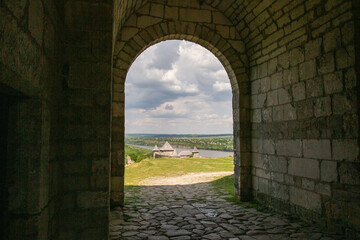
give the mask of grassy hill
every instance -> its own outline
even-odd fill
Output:
[[[233,157],[226,157],[222,158],[169,158],[145,159],[140,162],[126,166],[125,173],[125,187],[132,187],[137,185],[144,179],[152,177],[169,177],[185,175],[189,173],[212,172],[233,171],[234,166],[233,163]],[[213,184],[217,188],[226,190],[234,196],[234,189],[233,175],[214,179]]]

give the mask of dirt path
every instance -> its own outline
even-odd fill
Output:
[[[146,186],[152,186],[171,185],[181,185],[194,184],[199,183],[208,182],[212,180],[216,177],[222,177],[227,176],[233,174],[233,172],[201,172],[199,173],[191,173],[184,175],[173,177],[157,177],[147,178],[140,182],[139,185]]]

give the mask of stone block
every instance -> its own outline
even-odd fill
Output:
[[[337,94],[333,95],[332,101],[333,113],[336,114],[341,114],[353,112],[356,108],[355,106],[355,102],[351,99],[349,95],[348,95]]]
[[[296,110],[294,106],[291,104],[287,104],[285,105],[284,106],[284,115],[283,113],[284,117],[284,120],[287,121],[292,120],[296,120],[297,118]]]
[[[121,33],[121,40],[126,41],[127,41],[131,38],[137,33],[138,33],[139,29],[134,27],[123,27]]]
[[[77,195],[77,205],[79,208],[83,208],[87,209],[91,208],[104,207],[108,206],[109,197],[107,192],[91,192],[87,191],[85,192],[79,192]]]
[[[230,30],[229,26],[217,25],[216,27],[216,31],[224,38],[229,38]]]
[[[141,28],[145,28],[147,27],[161,22],[163,20],[160,18],[156,18],[149,16],[139,16],[137,19],[137,27]]]
[[[277,105],[279,104],[278,99],[278,90],[274,90],[267,93],[267,106],[272,106]]]
[[[303,140],[303,145],[304,157],[308,158],[321,159],[325,159],[330,160],[331,158],[331,151],[330,140]]]
[[[267,155],[259,154],[255,153],[253,154],[252,155],[252,163],[253,167],[261,168],[265,168],[266,165],[268,165],[268,159]],[[261,151],[261,149],[258,150]]]
[[[348,44],[353,42],[354,40],[354,22],[352,21],[349,22],[344,24],[344,25],[341,30],[342,40],[343,45],[348,45]]]
[[[348,69],[345,73],[345,87],[346,89],[350,89],[356,87],[357,83],[357,79],[355,70],[353,69],[355,68],[352,68]]]
[[[302,188],[304,188],[304,189],[313,191],[315,188],[315,182],[312,180],[308,180],[310,179],[303,178],[302,181]]]
[[[254,80],[256,81],[252,81],[251,84],[251,93],[254,94],[259,94],[261,91],[261,80]]]
[[[252,110],[251,115],[252,113],[252,122],[259,123],[260,123],[262,119],[261,116],[261,109],[254,109],[256,110]]]
[[[263,139],[262,142],[262,147],[261,152],[267,154],[274,154],[275,152],[275,145],[273,140]]]
[[[179,11],[177,7],[173,7],[165,6],[165,18],[168,19],[173,20],[177,20],[178,18],[178,11]]]
[[[316,97],[323,96],[324,89],[323,84],[323,82],[321,78],[315,78],[306,81],[306,94],[308,98],[312,97]]]
[[[259,78],[263,78],[267,76],[268,76],[268,71],[267,62],[264,63],[259,65],[258,72]]]
[[[283,104],[288,103],[292,101],[291,96],[288,91],[284,88],[281,88],[277,90],[278,92],[278,98],[279,104]]]
[[[271,170],[273,172],[287,173],[287,161],[285,157],[275,156],[271,156],[270,155],[269,160],[267,163],[269,170]]]
[[[342,160],[354,162],[359,162],[359,148],[358,141],[355,139],[335,139],[333,140],[332,141],[332,147],[333,159],[336,160]]]
[[[270,195],[276,198],[277,198],[288,201],[289,199],[289,189],[287,185],[278,183],[278,182],[271,181],[269,185],[269,191]]]
[[[251,67],[250,72],[250,78],[251,80],[255,80],[258,79],[258,66],[253,66],[255,67]]]
[[[293,100],[295,101],[304,100],[306,96],[305,85],[304,81],[299,83],[295,84],[292,87],[292,92]]]
[[[290,55],[290,65],[293,66],[294,66],[300,63],[304,62],[305,58],[304,54],[302,49],[298,48],[294,48],[296,49],[291,50]]]
[[[319,38],[318,39],[311,41],[306,44],[305,45],[305,59],[308,60],[313,59],[317,57],[321,54],[321,50],[322,40],[323,39]]]
[[[312,99],[307,99],[307,100],[296,102],[294,103],[296,110],[298,119],[303,119],[312,118],[313,116],[313,108],[314,104]]]
[[[274,58],[270,60],[268,64],[268,74],[270,75],[276,72],[277,70],[278,61],[277,58]]]
[[[262,178],[258,178],[258,184],[259,192],[262,193],[268,194],[269,192],[269,180],[267,179]]]
[[[264,77],[266,78],[262,78],[261,81],[261,92],[268,92],[270,90],[271,86],[271,81],[269,77]]]
[[[290,158],[288,168],[288,174],[295,176],[304,177],[314,179],[316,180],[320,178],[320,170],[319,161],[314,159],[298,158]]]
[[[270,171],[269,171],[266,169],[257,168],[256,171],[256,176],[258,176],[260,178],[270,179]]]
[[[336,49],[341,46],[341,37],[340,30],[337,28],[336,28],[331,31],[325,34],[323,38],[324,51],[327,52],[331,51],[335,49]]]
[[[345,163],[340,163],[339,169],[340,183],[344,184],[355,185],[359,185],[360,183],[360,170],[359,163],[347,163],[343,162]]]
[[[320,195],[331,196],[331,188],[330,184],[324,183],[317,183],[315,186],[315,192],[322,194]]]
[[[283,173],[271,172],[270,175],[270,179],[277,182],[282,183],[284,183],[284,175]]]
[[[284,69],[288,69],[290,64],[290,56],[288,52],[286,52],[278,56],[278,63],[280,67]]]
[[[282,105],[280,106],[275,106],[273,109],[273,121],[278,122],[283,121],[284,119],[284,106]]]
[[[212,19],[211,12],[212,11],[206,10],[190,9],[182,8],[180,10],[180,20],[185,21],[198,22],[207,23],[211,23],[211,17]]]
[[[312,192],[301,189],[296,187],[290,186],[290,203],[306,208],[306,209],[320,213],[321,211],[321,200],[320,195]]]
[[[315,77],[317,73],[316,66],[316,61],[314,60],[310,60],[305,62],[301,64],[300,65],[299,70],[300,76],[300,80],[306,80]]]
[[[333,161],[328,161],[324,160],[322,161],[321,162],[321,181],[326,182],[337,182],[337,176],[338,178],[337,169],[337,162]]]
[[[323,55],[318,58],[318,62],[319,64],[318,69],[318,73],[320,74],[324,74],[334,72],[335,68],[335,62],[333,53],[329,53],[324,55]]]
[[[164,16],[164,6],[161,4],[151,4],[150,11],[150,15],[156,17],[163,18]]]
[[[336,50],[336,65],[337,69],[343,69],[349,67],[354,66],[355,62],[355,53],[354,46],[350,46],[346,48],[341,48]]]
[[[260,108],[264,107],[266,99],[267,94],[263,93],[265,94],[259,94],[257,98],[258,105]]]
[[[290,85],[298,82],[299,80],[299,73],[297,65],[296,67],[293,67],[287,70],[284,70],[283,75],[284,86]]]
[[[262,110],[262,119],[266,122],[272,122],[272,109],[273,108],[269,107]]]
[[[280,73],[273,74],[270,79],[271,79],[271,89],[277,89],[283,86],[283,79],[282,72],[278,72]]]
[[[278,155],[285,156],[291,156],[298,157],[302,156],[302,142],[299,140],[279,140],[276,144],[276,150]]]
[[[332,112],[331,109],[331,100],[329,96],[327,97],[325,97],[316,99],[314,107],[314,111],[315,117],[330,116]]]
[[[337,71],[339,72],[329,74],[324,76],[324,86],[325,94],[328,95],[335,93],[338,93],[343,91],[343,76],[341,71]]]

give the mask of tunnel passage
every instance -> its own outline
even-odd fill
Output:
[[[31,147],[23,149],[35,164],[43,161],[42,176],[35,179],[21,178],[33,184],[34,188],[23,188],[25,200],[41,199],[31,210],[30,214],[42,214],[41,222],[36,222],[30,229],[45,239],[108,239],[110,194],[116,204],[121,204],[122,194],[123,137],[124,129],[122,110],[124,80],[129,66],[138,53],[156,41],[187,38],[194,41],[202,40],[219,55],[225,55],[234,71],[234,85],[238,85],[238,107],[233,109],[239,120],[234,135],[238,137],[235,142],[236,176],[237,196],[256,199],[281,211],[286,211],[308,220],[323,223],[328,228],[347,233],[349,239],[353,239],[360,230],[359,188],[360,184],[359,149],[359,0],[305,0],[301,1],[279,0],[268,1],[228,0],[138,0],[69,0],[65,1],[45,0],[0,1],[1,12],[0,61],[1,82],[37,99],[23,108],[31,107],[36,113],[27,112],[34,120],[35,129],[23,135],[35,140],[30,143]],[[69,72],[65,88],[62,83],[62,67],[64,62],[69,62]],[[25,164],[19,164],[19,168],[26,172]],[[52,121],[47,120],[50,114]]]

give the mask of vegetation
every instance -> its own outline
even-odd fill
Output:
[[[125,175],[125,185],[136,185],[142,180],[151,177],[161,177],[159,176],[167,177],[180,176],[188,173],[201,172],[233,171],[233,157],[225,157],[223,158],[181,158],[183,159],[175,158],[168,158],[146,159],[138,163],[126,166]]]
[[[224,151],[233,151],[233,135],[229,134],[213,135],[180,135],[142,134],[125,134],[125,140],[127,144],[139,145],[150,146],[160,145],[159,147],[167,141],[174,147],[179,148],[192,148],[195,146],[199,149],[215,150]]]
[[[136,161],[134,162],[139,162],[143,160],[143,159],[150,158],[152,155],[152,151],[147,149],[142,148],[129,145],[126,144],[125,147],[125,160],[127,156],[130,156],[131,160]]]
[[[234,184],[234,176],[233,174],[231,175],[219,178],[211,182],[214,187],[218,189],[227,191],[232,197],[227,200],[235,201]]]

